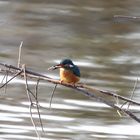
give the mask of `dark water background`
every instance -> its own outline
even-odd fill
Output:
[[[0,61],[8,64],[17,65],[18,49],[21,41],[23,41],[22,54],[22,62],[35,71],[54,77],[58,78],[58,71],[48,72],[46,68],[57,63],[63,58],[70,58],[80,67],[82,76],[81,82],[103,89],[114,91],[123,96],[129,97],[132,92],[137,76],[140,76],[139,72],[140,68],[140,20],[134,20],[114,19],[113,15],[125,15],[140,16],[140,0],[63,0],[31,0],[29,1],[25,0],[15,1],[6,0],[4,1],[0,1]],[[46,134],[42,134],[40,128],[38,128],[42,140],[110,140],[114,139],[119,140],[140,140],[140,125],[129,117],[119,117],[116,111],[101,103],[94,101],[83,95],[82,95],[75,91],[59,86],[57,89],[53,100],[52,109],[48,109],[50,96],[54,85],[46,82],[39,85],[39,100],[41,107],[42,105],[41,114],[43,123]],[[7,86],[7,94],[1,89],[0,104],[0,140],[22,140],[20,139],[32,140],[37,139],[35,132],[30,119],[29,107],[29,103],[26,95],[24,81],[17,79]],[[135,92],[135,100],[140,101],[139,82]],[[30,88],[34,89],[35,82],[30,82]],[[33,115],[36,122],[38,121],[38,115]],[[138,112],[140,108],[135,108]]]

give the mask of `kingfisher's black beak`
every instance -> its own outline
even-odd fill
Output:
[[[55,65],[48,68],[48,70],[54,70],[60,68],[64,67],[63,66],[62,64],[57,64],[59,65]]]

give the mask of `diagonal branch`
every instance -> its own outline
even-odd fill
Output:
[[[31,94],[31,92],[28,87],[27,81],[27,77],[37,79],[47,81],[56,84],[56,85],[59,84],[69,88],[71,88],[78,91],[91,98],[95,98],[98,101],[102,102],[115,109],[116,110],[123,112],[131,117],[131,118],[140,123],[140,119],[138,118],[132,113],[128,110],[124,109],[123,108],[118,106],[111,102],[99,96],[97,96],[93,93],[100,93],[104,95],[109,95],[107,96],[115,97],[120,100],[123,101],[139,106],[140,106],[140,103],[131,99],[121,96],[113,92],[108,91],[104,90],[97,89],[93,87],[80,83],[73,85],[74,84],[64,83],[58,80],[53,79],[45,75],[43,75],[39,73],[32,71],[29,70],[24,68],[24,70],[23,72],[23,68],[18,68],[14,66],[1,63],[0,64],[1,66],[12,69],[10,74],[15,73],[14,71],[19,71],[18,73],[14,75],[14,77],[9,81],[10,80],[6,81],[9,82],[17,76],[21,75],[22,77],[24,72],[24,78],[26,82],[26,87],[28,98],[31,102],[31,99],[29,93],[30,92]],[[34,95],[35,100],[38,97]],[[3,84],[2,88],[4,86]],[[37,101],[36,103],[38,104]],[[36,108],[38,108],[39,106]]]
[[[8,83],[18,76],[22,73],[22,69],[21,71],[17,72],[13,77],[8,80],[6,80],[6,82],[1,86],[0,87],[0,88],[4,88],[2,87],[7,86]]]

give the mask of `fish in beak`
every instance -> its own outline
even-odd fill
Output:
[[[54,70],[59,68],[63,68],[63,65],[62,64],[58,64],[53,66],[52,66],[47,69],[50,70]]]

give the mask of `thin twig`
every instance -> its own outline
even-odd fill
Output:
[[[21,53],[23,42],[22,40],[21,43],[19,47],[18,60],[18,67],[17,65],[18,69],[20,67],[21,57]]]
[[[4,70],[6,74],[5,73],[1,81],[1,84],[4,83],[5,78],[6,78],[8,72],[6,67],[5,70]]]
[[[138,76],[135,82],[134,87],[132,91],[132,93],[130,98],[132,101],[132,99],[134,95],[135,89],[136,91],[136,87],[138,83]],[[129,102],[128,105],[127,109],[129,109],[129,108],[131,104],[131,102]]]
[[[37,79],[37,82],[35,88],[35,95],[37,101],[38,99],[38,90],[40,79]]]
[[[37,82],[35,89],[36,102],[36,106],[38,113],[40,124],[42,129],[42,133],[43,131],[45,133],[42,121],[40,111],[40,107],[38,99],[38,88],[40,79],[38,79]]]
[[[24,64],[22,67],[23,69],[25,82],[26,92],[28,99],[30,103],[29,108],[30,109],[31,121],[33,125],[37,136],[39,140],[40,140],[40,136],[36,127],[33,117],[32,112],[32,108],[33,104],[32,101],[29,90],[27,89],[29,89],[28,84],[26,72],[26,68]]]
[[[1,88],[3,88],[5,86],[11,81],[23,72],[21,71],[20,71],[16,73],[13,77],[8,80],[1,86],[0,87]]]
[[[5,73],[6,73],[3,77],[1,83],[2,85],[4,81],[5,79],[5,83],[7,83],[8,77],[8,71],[6,67]],[[7,87],[8,84],[6,84],[4,89],[4,93],[6,93]],[[9,70],[10,70],[10,69],[9,68]]]
[[[119,18],[117,17],[122,18],[127,18],[130,19],[128,18],[133,19],[140,19],[140,17],[138,16],[133,16],[121,15],[114,15],[114,18]]]
[[[51,97],[49,103],[49,108],[51,109],[52,100],[57,86],[57,84],[55,84],[55,86],[52,92]]]
[[[134,94],[138,81],[138,76],[137,79],[135,82],[132,92],[130,99],[131,101],[132,99]],[[121,106],[121,108],[124,108],[122,107],[128,103],[128,105],[127,110],[128,110],[131,104],[131,102],[127,101],[125,101]]]
[[[32,102],[29,106],[30,114],[31,118],[30,116],[31,120],[31,121],[34,127],[36,134],[38,138],[38,140],[40,140],[40,136],[38,132],[37,128],[34,121],[33,116],[32,109],[33,105]]]
[[[119,107],[119,101],[118,97],[115,97],[117,107],[118,105]],[[122,116],[119,110],[117,110],[118,115],[121,117],[122,117]]]
[[[29,88],[28,86],[28,91],[34,98],[36,101],[36,96],[34,94]]]
[[[5,79],[7,83],[8,77],[8,71],[6,71],[6,78]],[[5,95],[6,93],[8,84],[6,84],[4,90]]]

